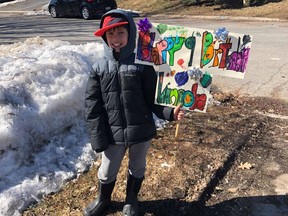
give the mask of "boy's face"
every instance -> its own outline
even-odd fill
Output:
[[[120,48],[121,48],[127,45],[128,41],[128,32],[126,28],[122,26],[118,26],[118,27],[113,28],[106,31],[106,36],[107,42],[109,47],[113,48],[115,51],[116,52],[120,52]]]

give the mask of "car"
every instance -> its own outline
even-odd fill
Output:
[[[53,18],[64,17],[81,17],[87,20],[93,18],[100,17],[105,13],[110,10],[118,8],[117,7],[117,5],[116,0],[50,0],[49,4],[48,5],[48,10],[50,14]]]

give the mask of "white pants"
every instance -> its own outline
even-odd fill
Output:
[[[98,171],[98,178],[101,183],[106,184],[116,180],[117,175],[119,171],[121,164],[127,148],[122,146],[113,145],[109,145],[108,149],[101,153],[102,159],[100,167]],[[149,141],[136,144],[133,145],[128,148],[129,163],[128,170],[131,175],[137,178],[141,178],[144,176],[146,168],[146,159],[147,153],[151,143],[151,139]]]

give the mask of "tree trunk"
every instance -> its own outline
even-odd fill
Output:
[[[243,7],[249,7],[250,5],[250,0],[243,0]]]

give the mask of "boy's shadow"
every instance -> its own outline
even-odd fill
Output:
[[[182,201],[178,199],[167,199],[163,200],[141,201],[139,203],[139,212],[138,216],[171,216],[192,215],[190,212],[193,212],[193,215],[202,216],[207,215],[208,214],[199,214],[204,211],[202,209],[206,207],[202,207],[199,203],[195,202],[190,202]],[[120,211],[122,214],[123,205],[124,207],[124,202],[120,202],[112,201],[112,205],[110,210],[104,215],[108,216],[115,215],[119,215]]]
[[[201,202],[190,202],[182,201],[178,199],[171,199],[159,200],[147,201],[139,202],[139,216],[207,216],[238,216],[249,215],[253,216],[260,215],[266,215],[267,211],[271,216],[280,215],[288,215],[288,195],[269,195],[267,196],[239,197],[224,201],[210,206],[206,206]],[[108,216],[115,215],[119,215],[119,212],[121,212],[124,204],[123,202],[116,202],[112,201],[112,207],[107,214]]]

